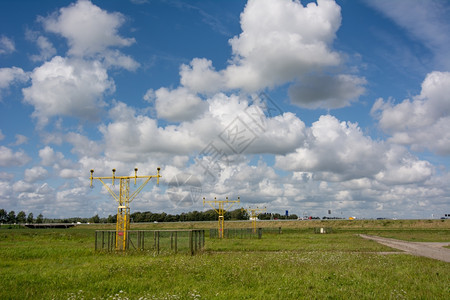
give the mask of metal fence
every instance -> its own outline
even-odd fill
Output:
[[[226,238],[240,238],[247,239],[256,238],[260,239],[262,236],[262,229],[257,227],[256,231],[252,228],[225,228],[224,231],[223,237]],[[219,238],[219,233],[218,229],[210,229],[209,233],[209,237],[212,238]]]
[[[254,238],[261,239],[263,234],[282,234],[281,226],[276,228],[257,228],[256,230],[253,228],[224,228],[224,238],[235,238],[250,239]],[[210,229],[209,234],[209,238],[219,238],[218,229]]]
[[[129,251],[144,251],[151,252],[154,254],[161,254],[184,253],[193,255],[204,249],[205,243],[205,230],[127,230],[126,246],[125,249]],[[95,232],[95,250],[106,251],[116,251],[116,230],[99,230]]]

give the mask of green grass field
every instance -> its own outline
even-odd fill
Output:
[[[99,229],[113,229],[112,225],[86,225],[68,229],[0,229],[0,299],[311,299],[447,299],[450,294],[450,272],[448,263],[422,257],[417,257],[401,253],[384,255],[379,253],[395,250],[357,236],[358,232],[413,241],[450,242],[450,220],[419,221],[405,220],[361,221],[317,221],[261,222],[264,227],[283,227],[283,234],[264,234],[262,239],[206,239],[205,251],[200,255],[174,254],[156,256],[149,252],[107,253],[94,251],[94,230]],[[184,223],[133,224],[131,229],[214,228],[217,223]],[[332,226],[334,234],[314,234],[313,227]],[[226,227],[249,227],[249,222],[229,222]]]

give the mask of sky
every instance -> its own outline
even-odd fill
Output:
[[[134,168],[138,168],[138,176],[155,175],[159,166],[162,176],[158,185],[153,177],[131,203],[131,212],[144,211],[178,213],[211,208],[201,200],[241,200],[233,208],[265,207],[270,212],[296,214],[300,216],[378,218],[439,218],[450,212],[450,6],[448,1],[333,0],[303,1],[280,0],[218,1],[144,0],[94,0],[62,1],[0,0],[0,208],[56,218],[107,216],[117,213],[117,202],[97,178],[90,187],[90,170],[94,169],[94,177],[110,177],[115,167],[117,176],[134,176]],[[104,179],[104,183],[118,194],[119,182]],[[138,190],[144,179],[130,182],[131,192]]]

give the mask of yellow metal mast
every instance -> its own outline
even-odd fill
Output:
[[[218,222],[219,238],[223,238],[224,236],[224,213],[231,208],[231,206],[235,203],[239,203],[240,201],[240,197],[238,197],[238,200],[228,200],[228,197],[226,197],[226,200],[217,200],[216,197],[211,201],[206,201],[204,197],[203,198],[203,204],[208,203],[218,214]],[[219,208],[216,208],[216,204],[218,204]],[[228,205],[225,207],[226,203]]]
[[[257,216],[263,212],[266,212],[266,208],[249,208],[244,210],[248,213],[249,213],[250,217],[252,221],[253,234],[254,233],[256,233],[256,226]]]
[[[116,250],[127,250],[127,236],[130,225],[130,209],[129,205],[151,179],[157,177],[157,184],[159,184],[160,172],[159,166],[157,169],[157,175],[138,176],[137,174],[138,168],[134,169],[135,173],[134,176],[115,176],[115,169],[112,169],[112,176],[100,177],[93,177],[94,170],[91,168],[90,183],[91,187],[92,187],[94,179],[98,179],[118,203],[116,230],[116,244],[115,246]],[[114,187],[116,179],[120,180],[119,195],[117,195],[103,180],[106,179],[112,179],[112,184]],[[130,195],[130,179],[134,178],[134,184],[136,185],[137,179],[146,179],[136,190],[135,192]]]

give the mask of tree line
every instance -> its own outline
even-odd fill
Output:
[[[8,212],[4,209],[0,209],[0,224],[10,224],[57,223],[116,223],[117,219],[117,215],[111,215],[102,218],[97,215],[87,218],[74,217],[72,218],[46,218],[40,213],[35,219],[33,213],[26,214],[23,210],[16,215],[15,211]],[[143,212],[135,212],[130,215],[131,221],[136,223],[141,222],[175,222],[198,221],[213,221],[218,220],[218,215],[212,208],[211,210],[201,211],[193,211],[179,214],[155,213],[149,211]],[[225,212],[224,217],[225,220],[248,220],[249,216],[247,212],[241,208]],[[258,215],[258,219],[262,220],[293,219],[298,219],[297,215],[293,214],[288,216],[282,215],[278,213],[263,213]]]

